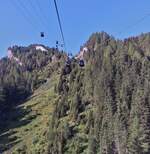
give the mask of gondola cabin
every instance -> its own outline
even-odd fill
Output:
[[[70,58],[67,58],[66,62],[66,66],[70,66],[71,65],[71,61]]]
[[[43,31],[42,33],[41,31],[41,37],[44,37],[45,36]]]
[[[84,60],[80,60],[79,62],[79,66],[82,67],[86,66],[85,65]]]
[[[56,49],[58,49],[59,43],[60,42],[56,41]]]

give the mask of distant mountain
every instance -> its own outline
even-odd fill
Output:
[[[15,46],[9,49],[13,53],[9,58],[5,58],[0,61],[0,120],[0,149],[3,151],[18,153],[65,154],[148,154],[150,153],[150,33],[142,34],[138,36],[128,38],[124,40],[118,40],[104,32],[92,34],[88,41],[84,44],[79,53],[76,57],[71,59],[70,63],[66,63],[66,54],[50,48],[40,45],[32,45],[28,47],[21,47]],[[85,67],[80,67],[78,63],[80,58],[84,59]],[[15,57],[23,64],[21,65],[11,57]]]

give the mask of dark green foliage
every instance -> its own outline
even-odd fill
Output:
[[[48,146],[47,153],[52,154],[86,154],[84,153],[93,154],[150,154],[150,59],[149,61],[150,53],[150,34],[143,34],[137,37],[133,37],[126,39],[123,41],[116,40],[105,32],[93,34],[85,45],[87,46],[88,52],[84,55],[86,67],[81,68],[75,59],[72,60],[70,65],[67,68],[64,63],[65,56],[54,49],[46,48],[48,52],[35,51],[35,46],[33,45],[29,47],[13,47],[13,54],[21,60],[24,64],[21,68],[15,61],[5,58],[0,61],[0,121],[0,130],[5,127],[3,120],[7,119],[7,114],[9,113],[9,109],[15,107],[26,99],[38,88],[49,80],[52,73],[60,72],[60,77],[58,83],[55,83],[54,90],[58,97],[54,101],[55,108],[51,110],[53,111],[50,117],[48,139]],[[18,149],[18,153],[24,153],[28,147],[24,146],[20,149]],[[38,138],[35,137],[33,141],[34,146],[38,142]],[[54,54],[56,57],[57,61],[52,61]],[[28,120],[32,120],[36,116],[32,115]],[[13,119],[17,121],[17,114]],[[0,145],[4,150],[6,146]]]
[[[52,129],[55,133],[53,133],[55,139],[50,148],[51,153],[72,153],[107,154],[146,154],[150,153],[150,77],[150,62],[148,58],[150,49],[149,47],[150,39],[150,34],[144,34],[138,37],[134,37],[121,41],[117,41],[106,33],[102,32],[103,33],[96,33],[92,35],[86,44],[89,50],[85,55],[86,63],[85,68],[81,68],[75,65],[69,74],[62,74],[58,86],[58,91],[60,95],[60,99],[55,110],[55,115],[63,109],[63,114],[56,118],[53,115],[53,123],[54,125]],[[72,137],[67,136],[61,143],[61,152],[57,149],[55,145],[60,144],[60,139],[56,138],[60,132],[69,132],[70,126],[72,129]],[[66,127],[62,127],[64,122],[69,122]],[[84,141],[80,138],[86,139]]]
[[[0,104],[4,103],[5,99],[5,91],[3,87],[0,87]]]
[[[5,120],[7,114],[11,109],[16,107],[19,103],[20,104],[31,95],[34,91],[34,90],[38,88],[43,84],[47,82],[47,78],[49,78],[53,72],[58,71],[61,61],[63,61],[63,56],[60,52],[50,48],[46,47],[47,51],[36,50],[36,45],[32,45],[28,47],[21,47],[15,46],[9,49],[12,51],[13,56],[18,58],[22,63],[22,65],[18,65],[20,64],[12,58],[4,58],[0,60],[0,125],[3,120]],[[53,63],[52,58],[55,54],[57,60]],[[0,129],[3,129],[1,124]],[[48,69],[45,72],[44,69]]]

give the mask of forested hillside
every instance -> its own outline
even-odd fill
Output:
[[[104,32],[100,33],[94,33],[84,45],[88,49],[84,56],[85,67],[80,67],[77,60],[73,58],[69,67],[69,72],[65,64],[65,54],[55,49],[45,48],[47,51],[36,50],[35,45],[27,47],[18,47],[16,46],[11,49],[14,55],[22,62],[22,67],[14,60],[5,58],[0,61],[0,139],[0,145],[1,151],[5,151],[10,153],[35,154],[39,153],[44,154],[132,154],[150,154],[150,33],[144,34],[126,39],[122,41],[118,40]]]
[[[17,128],[27,124],[34,119],[33,112],[30,117],[31,108],[27,109],[23,109],[23,107],[18,106],[23,104],[32,98],[37,92],[36,90],[40,88],[44,83],[47,84],[50,82],[51,77],[55,74],[60,71],[61,67],[60,67],[64,61],[65,54],[59,51],[54,48],[50,48],[39,45],[31,45],[28,47],[23,47],[15,46],[8,49],[9,52],[7,57],[0,60],[0,152],[8,149],[13,146],[17,137],[14,138],[6,134],[14,134],[9,132],[9,130],[13,132],[13,128]],[[25,118],[25,114],[26,115],[30,116],[26,120],[21,118]],[[35,117],[37,115],[34,113]],[[34,101],[33,105],[36,102]],[[46,89],[45,92],[46,94]],[[44,96],[44,91],[43,94]]]
[[[28,47],[21,47],[15,46],[9,49],[17,60],[7,57],[9,58],[3,58],[0,62],[0,86],[1,84],[0,91],[0,106],[1,104],[0,110],[2,110],[14,104],[24,100],[25,99],[36,89],[42,84],[45,83],[55,70],[57,70],[60,64],[60,61],[63,56],[63,54],[62,54],[55,49],[45,48],[45,51],[40,50],[40,47],[37,51],[36,49],[39,45],[32,45]],[[51,64],[46,72],[43,72],[46,74],[42,74],[42,72],[48,64]],[[54,57],[55,57],[56,61],[53,61]],[[19,62],[19,60],[21,62],[21,66]]]
[[[49,134],[49,153],[54,154],[58,153],[75,154],[83,153],[94,154],[150,154],[150,57],[150,34],[143,34],[140,36],[127,39],[123,41],[116,40],[112,37],[105,33],[95,33],[90,38],[85,45],[88,47],[88,53],[84,55],[86,62],[86,67],[82,69],[76,63],[72,62],[72,72],[68,75],[62,74],[59,82],[57,92],[60,96],[58,100],[50,123]]]

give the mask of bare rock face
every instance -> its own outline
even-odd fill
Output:
[[[7,55],[10,60],[14,57],[11,49],[9,47]]]
[[[11,60],[17,61],[15,62],[21,66],[24,64],[18,59],[18,58],[14,56],[11,48],[9,48],[8,51],[8,56],[7,57]]]
[[[54,56],[53,54],[52,59],[52,63],[56,63],[58,60],[58,59],[55,54]]]
[[[48,52],[48,50],[42,46],[39,45],[35,47],[37,49],[35,50],[40,50],[44,52]]]
[[[88,48],[87,47],[83,47],[79,53],[76,57],[76,59],[82,60],[83,58],[84,60],[84,54],[88,52]]]

